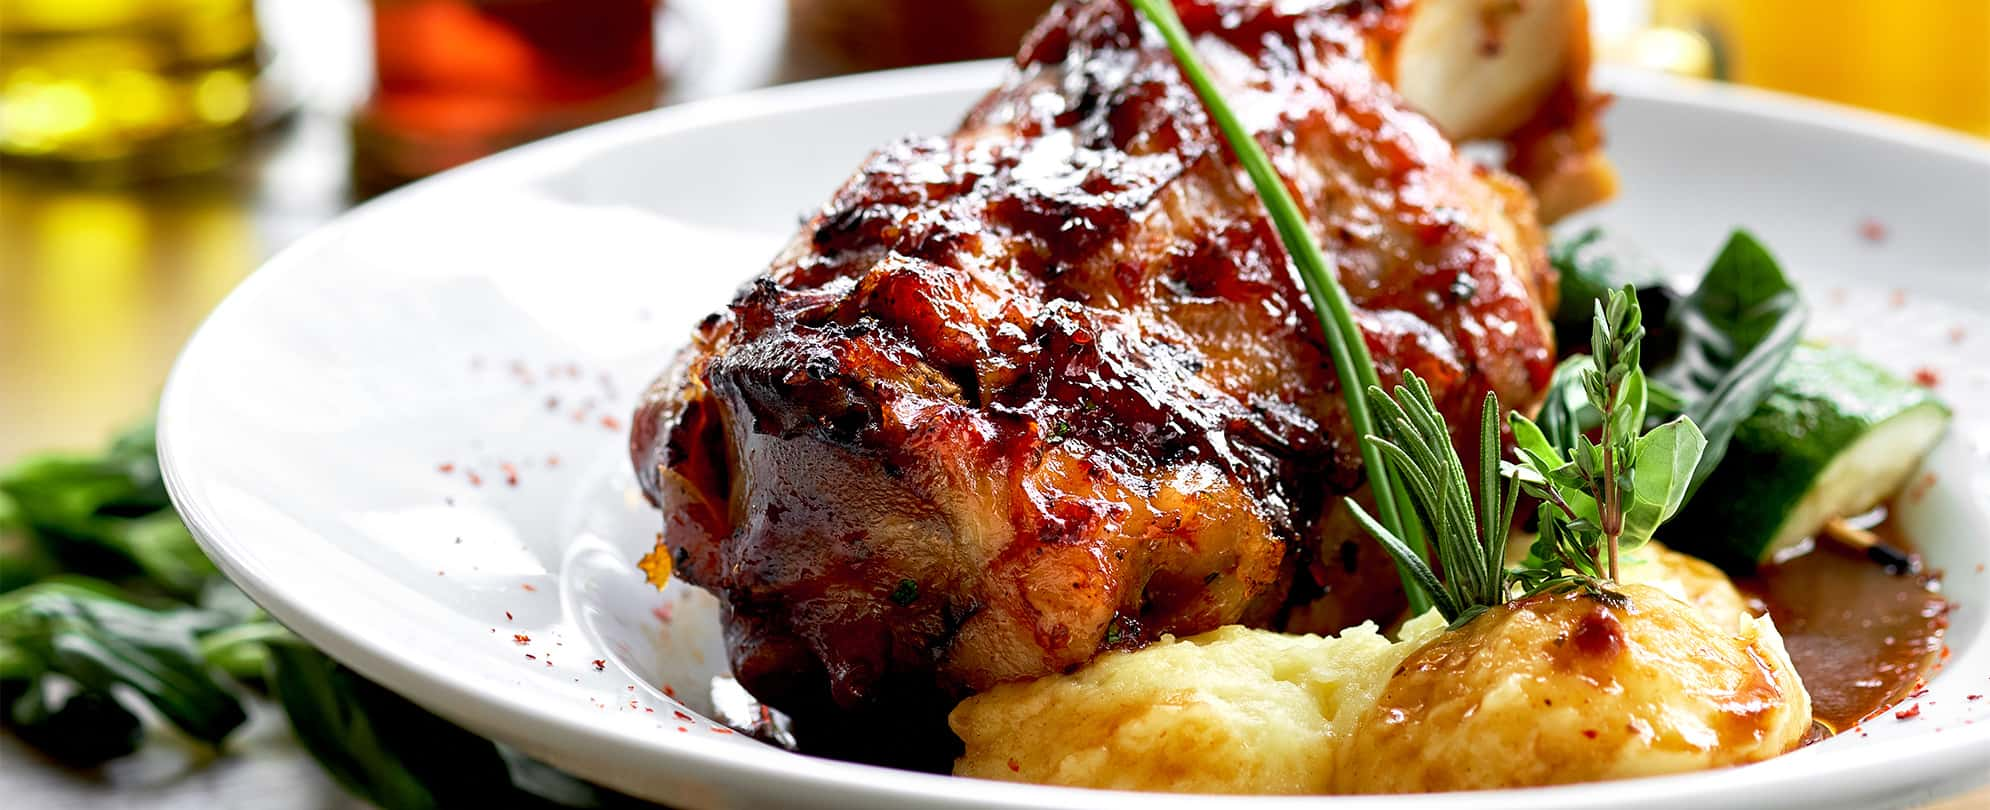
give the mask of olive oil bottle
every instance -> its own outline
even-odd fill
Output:
[[[260,67],[253,0],[0,0],[0,157],[15,167],[30,164],[107,182],[198,172],[220,166],[244,147],[255,105],[255,89]]]

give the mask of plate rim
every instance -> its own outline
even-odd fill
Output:
[[[251,306],[267,287],[313,266],[308,259],[359,222],[396,210],[447,184],[503,182],[561,166],[563,153],[575,161],[623,144],[760,117],[909,95],[970,91],[988,86],[1005,59],[860,74],[779,86],[650,111],[535,142],[410,185],[358,206],[277,252],[225,297],[187,341],[167,378],[158,414],[158,447],[164,481],[190,532],[222,571],[276,619],[340,661],[436,713],[534,751],[551,731],[572,744],[554,747],[611,746],[642,754],[649,765],[694,773],[747,795],[816,789],[813,801],[905,802],[1008,807],[1081,806],[1188,806],[1208,799],[1186,794],[1148,794],[973,780],[798,756],[771,748],[695,744],[675,734],[639,734],[626,726],[590,723],[577,713],[532,701],[519,690],[476,689],[454,678],[449,667],[342,626],[328,606],[303,604],[231,551],[244,543],[204,501],[197,461],[181,453],[181,410],[190,369],[205,361],[205,347],[238,310]],[[1990,760],[1990,724],[1916,736],[1867,752],[1821,779],[1806,769],[1768,775],[1746,768],[1577,785],[1458,794],[1413,794],[1381,797],[1275,796],[1230,797],[1269,807],[1298,803],[1342,807],[1486,806],[1587,807],[1605,801],[1624,807],[1669,805],[1690,800],[1722,805],[1812,781],[1807,793],[1821,793],[1823,783],[1872,785],[1878,773],[1885,785],[1952,782],[1969,767]],[[1831,129],[1990,167],[1990,142],[1877,113],[1766,91],[1604,68],[1600,84],[1614,93],[1666,104],[1713,107],[1736,114]],[[615,780],[597,772],[586,776],[613,786]]]

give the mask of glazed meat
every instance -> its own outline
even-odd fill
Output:
[[[1257,197],[1160,41],[1119,1],[1060,3],[1026,40],[1010,74],[950,136],[904,139],[878,150],[727,309],[708,317],[639,410],[631,448],[643,487],[665,513],[663,543],[647,565],[717,594],[736,677],[758,697],[799,717],[939,720],[960,696],[998,684],[1073,669],[1100,651],[1235,623],[1274,624],[1291,601],[1321,595],[1311,558],[1331,507],[1362,483],[1359,458],[1316,318]],[[1297,3],[1232,0],[1177,3],[1203,58],[1295,192],[1350,296],[1384,380],[1414,369],[1449,414],[1475,413],[1486,390],[1517,406],[1536,399],[1554,356],[1544,313],[1554,290],[1531,197],[1519,181],[1461,158],[1437,128],[1399,98],[1367,61],[1403,28],[1403,2]]]

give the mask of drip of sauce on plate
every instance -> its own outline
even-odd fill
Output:
[[[1758,613],[1766,609],[1783,636],[1788,652],[1812,699],[1814,720],[1824,728],[1806,738],[1806,743],[1843,731],[1895,704],[1918,687],[1941,652],[1949,605],[1939,594],[1939,575],[1925,572],[1891,574],[1859,552],[1846,550],[1831,542],[1818,542],[1809,553],[1759,569],[1754,575],[1735,579]],[[1895,548],[1912,549],[1890,516],[1872,530]]]

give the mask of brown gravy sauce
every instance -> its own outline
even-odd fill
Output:
[[[1939,574],[1918,570],[1914,573],[1892,574],[1860,552],[1820,538],[1809,553],[1759,569],[1754,575],[1736,578],[1735,583],[1759,613],[1765,611],[1773,618],[1812,700],[1814,720],[1820,727],[1806,741],[1847,731],[1862,721],[1889,708],[1918,688],[1942,654],[1949,605],[1939,592]],[[1901,533],[1890,515],[1871,530],[1892,546],[1911,552],[1913,546]]]

